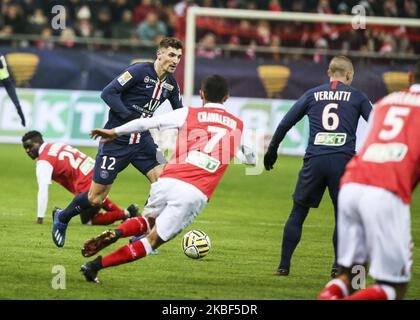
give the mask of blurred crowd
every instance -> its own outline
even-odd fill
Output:
[[[248,9],[255,10],[307,12],[323,14],[351,14],[353,6],[360,5],[368,16],[420,18],[420,0],[293,0],[169,0],[0,0],[0,44],[18,45],[13,42],[13,35],[29,34],[37,38],[28,44],[39,48],[52,49],[58,46],[71,48],[79,45],[77,39],[126,39],[134,43],[141,42],[153,46],[164,36],[174,36],[183,39],[185,35],[186,9],[190,6]],[[255,48],[270,48],[264,54],[273,59],[280,59],[279,48],[293,47],[319,50],[320,54],[314,55],[314,59],[321,59],[323,50],[332,49],[347,51],[375,52],[385,55],[391,53],[420,54],[420,28],[369,26],[365,29],[354,30],[351,25],[334,25],[323,23],[275,22],[277,21],[239,19],[235,20],[210,17],[201,17],[197,21],[198,56],[212,58],[229,55],[241,55],[253,60],[260,51]],[[51,23],[57,13],[51,9],[57,5],[62,5],[65,9],[65,29],[53,28]]]

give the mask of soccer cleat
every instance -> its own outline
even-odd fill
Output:
[[[119,237],[114,230],[106,230],[96,237],[88,240],[84,243],[83,247],[81,252],[84,257],[88,257],[92,256],[104,248],[117,241]]]
[[[290,271],[288,268],[280,268],[276,270],[273,274],[273,276],[288,276]]]
[[[99,279],[98,279],[97,275],[102,266],[101,265],[101,261],[102,257],[98,255],[98,257],[91,261],[81,266],[80,270],[84,276],[86,280],[86,281],[91,282],[99,283]]]
[[[143,235],[139,236],[132,236],[129,240],[129,242],[130,244],[135,242],[138,241],[146,236],[144,233]],[[157,249],[155,249],[149,254],[157,255],[159,253]]]
[[[139,216],[138,205],[136,204],[132,204],[128,207],[127,208],[128,213],[129,211],[129,217],[127,218],[133,218]]]
[[[338,274],[338,268],[334,267],[331,269],[331,278],[336,278]]]
[[[61,209],[55,207],[52,213],[53,221],[52,237],[54,242],[57,247],[63,247],[65,242],[65,238],[67,226],[67,224],[59,221],[59,217],[60,215]]]

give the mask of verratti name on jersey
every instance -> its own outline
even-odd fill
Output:
[[[332,100],[341,101],[350,101],[351,93],[352,92],[344,91],[316,91],[318,92],[314,92],[314,97],[316,101]]]

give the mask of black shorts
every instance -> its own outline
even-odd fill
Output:
[[[139,144],[120,144],[113,142],[102,144],[100,144],[96,158],[93,177],[94,182],[104,185],[112,184],[116,178],[119,172],[123,171],[130,163],[144,175],[159,164],[164,163],[164,158],[162,153],[154,141],[151,135],[147,134],[148,135],[141,136]]]
[[[317,208],[323,196],[326,187],[328,187],[330,196],[334,204],[336,204],[338,195],[340,180],[345,170],[345,168],[352,156],[344,153],[336,153],[312,157],[308,159],[304,159],[304,163],[299,175],[293,196],[294,201],[304,206],[308,207]]]

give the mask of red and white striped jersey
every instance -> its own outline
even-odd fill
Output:
[[[164,178],[173,178],[181,180],[193,185],[200,190],[210,199],[212,194],[239,146],[241,141],[243,126],[243,122],[228,112],[224,108],[218,107],[206,107],[204,108],[189,108],[187,116],[178,134],[176,149],[175,153],[172,158],[165,167],[161,177]]]
[[[38,162],[43,161],[47,161],[52,167],[52,179],[64,187],[73,194],[79,194],[77,193],[88,191],[92,180],[93,169],[95,164],[95,161],[77,149],[69,145],[61,143],[49,143],[45,145],[38,158]]]
[[[341,184],[352,182],[380,187],[395,193],[407,204],[411,204],[411,195],[420,178],[420,89],[418,84],[409,90],[390,94],[375,104],[370,124],[371,128],[361,151],[348,164],[344,175],[341,180]]]

